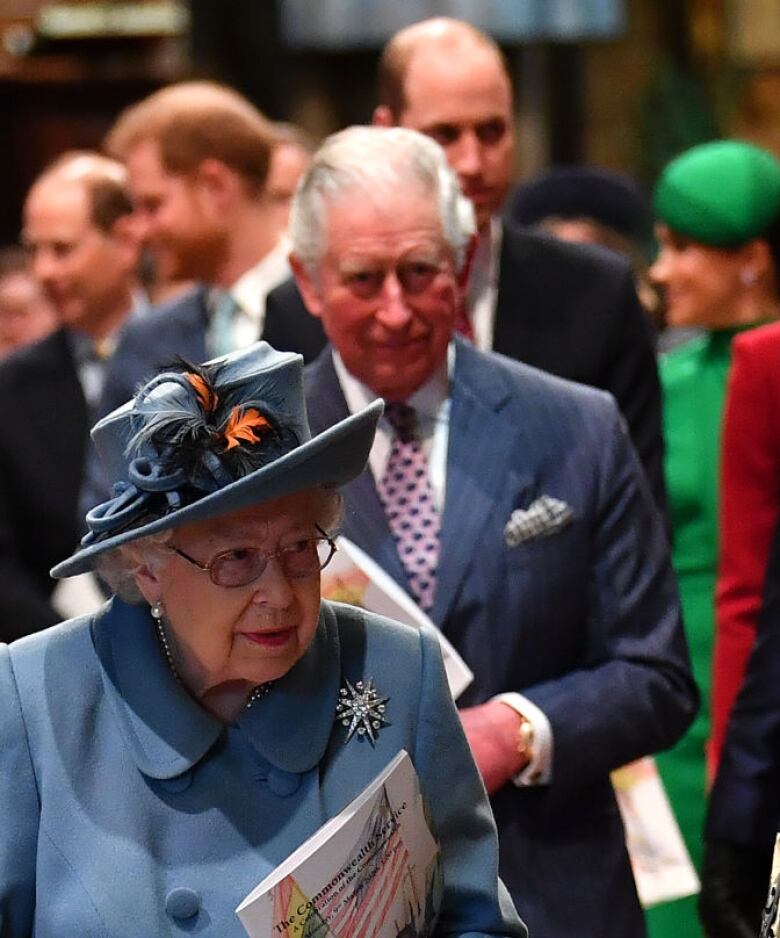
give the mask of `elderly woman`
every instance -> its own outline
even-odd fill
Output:
[[[127,404],[96,425],[93,438],[115,484],[115,497],[88,514],[89,531],[78,551],[52,572],[62,578],[98,566],[118,593],[97,615],[68,622],[0,649],[0,936],[164,936],[188,932],[225,938],[245,934],[233,911],[246,894],[294,849],[361,791],[401,748],[412,756],[440,846],[444,885],[435,935],[526,934],[497,875],[496,839],[490,812],[447,688],[436,638],[320,599],[320,571],[335,550],[331,536],[341,507],[334,487],[356,477],[366,462],[381,404],[376,403],[312,438],[304,415],[301,359],[260,344],[197,369],[186,366],[159,374]],[[386,703],[384,713],[350,735],[337,710],[339,700],[369,679]]]
[[[780,162],[767,151],[739,141],[717,141],[692,148],[671,162],[664,170],[653,193],[660,253],[649,274],[665,293],[668,325],[701,329],[702,335],[660,357],[660,370],[664,409],[665,467],[673,533],[673,561],[679,581],[685,626],[695,675],[704,703],[687,736],[674,748],[657,759],[692,858],[699,865],[705,804],[705,744],[708,737],[718,523],[719,457],[722,415],[734,336],[778,316],[777,261],[780,257]],[[649,909],[648,920],[651,938],[701,935],[693,897]]]

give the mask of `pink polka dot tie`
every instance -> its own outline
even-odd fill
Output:
[[[391,402],[386,405],[384,414],[394,431],[392,446],[385,473],[379,485],[379,495],[407,577],[410,591],[423,610],[430,611],[434,599],[439,551],[440,518],[434,500],[429,477],[428,462],[417,434],[417,423],[414,409],[407,404]]]

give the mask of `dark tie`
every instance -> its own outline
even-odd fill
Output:
[[[417,434],[417,421],[414,409],[407,404],[391,402],[386,405],[384,414],[394,431],[392,446],[385,473],[379,485],[379,495],[407,577],[410,591],[422,609],[427,612],[431,609],[435,593],[439,548],[440,519],[434,500],[428,470],[428,462]]]
[[[470,317],[465,298],[457,305],[453,329],[473,344],[475,339],[473,325]]]

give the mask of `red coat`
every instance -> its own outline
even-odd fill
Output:
[[[708,771],[713,779],[721,753],[730,711],[741,685],[755,634],[770,546],[780,512],[780,322],[742,333],[733,340],[731,369],[724,415],[721,464],[720,529],[720,554],[716,596],[716,630],[713,666],[712,732],[708,749]]]

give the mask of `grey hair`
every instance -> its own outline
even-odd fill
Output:
[[[136,583],[136,573],[143,566],[153,566],[160,562],[165,552],[164,547],[171,539],[173,531],[169,530],[155,535],[150,535],[128,543],[98,556],[95,563],[96,574],[106,583],[113,594],[129,603],[141,603],[145,600]]]
[[[99,555],[96,559],[95,568],[98,575],[107,585],[113,594],[126,602],[136,604],[145,602],[144,598],[137,585],[136,574],[143,566],[154,568],[170,553],[165,549],[173,537],[173,530],[169,530],[141,538]],[[315,523],[330,536],[336,536],[343,517],[343,497],[338,490],[322,487],[318,490],[322,496],[322,504]]]
[[[339,199],[358,190],[361,198],[391,194],[416,183],[436,198],[444,236],[453,251],[457,270],[461,271],[466,261],[468,244],[476,229],[473,205],[461,192],[457,177],[447,162],[443,149],[433,140],[414,130],[398,127],[355,126],[329,136],[316,152],[309,169],[300,181],[292,203],[290,233],[294,253],[312,275],[326,250],[325,229],[327,208]]]

